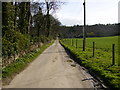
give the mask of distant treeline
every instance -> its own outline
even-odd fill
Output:
[[[120,28],[120,24],[105,24],[107,25],[103,24],[96,24],[94,25],[88,25],[85,27],[85,31],[86,37],[102,37],[113,36],[120,35],[120,30],[119,32]],[[77,26],[69,26],[71,27],[65,26],[61,26],[59,29],[59,34],[61,38],[79,38],[83,37],[83,26],[75,25]]]

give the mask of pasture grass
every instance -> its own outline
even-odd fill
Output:
[[[86,40],[86,51],[83,51],[82,46],[82,39],[78,39],[73,39],[73,46],[72,43],[72,39],[64,39],[60,41],[62,45],[66,48],[73,54],[75,58],[79,60],[80,64],[92,71],[98,76],[101,77],[101,78],[105,83],[107,85],[111,88],[116,88],[116,89],[120,88],[120,66],[118,66],[119,55],[120,55],[119,51],[118,38],[120,38],[120,36],[114,36],[112,37],[104,37],[88,38]],[[112,44],[115,44],[115,65],[112,65]],[[96,48],[95,51],[95,55],[93,58],[92,46],[92,42],[95,42],[96,43],[95,48]],[[77,40],[77,44],[76,46],[76,41]],[[77,48],[75,47],[77,46]]]

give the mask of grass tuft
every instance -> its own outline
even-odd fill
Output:
[[[76,48],[75,46],[77,46],[75,45],[76,39],[73,39],[74,46],[72,46],[70,41],[73,41],[70,39],[64,39],[60,41],[63,46],[68,50],[70,51],[73,56],[76,60],[76,62],[89,69],[93,73],[97,76],[101,78],[107,86],[114,89],[115,87],[115,89],[119,89],[120,87],[120,66],[118,66],[118,59],[120,51],[118,49],[119,45],[118,44],[118,39],[120,36],[115,36],[111,37],[107,37],[91,38],[87,38],[86,41],[86,51],[83,51],[82,46],[81,48],[82,44],[82,39],[78,39],[77,42],[78,40],[78,45],[76,45],[80,48]],[[112,44],[115,44],[116,48],[115,46],[115,65],[112,65]],[[92,46],[93,40],[96,44],[95,48],[95,55],[93,58],[92,52],[93,48],[92,50]]]
[[[14,62],[2,69],[2,76],[3,86],[5,84],[9,84],[9,83],[16,74],[17,74],[26,68],[30,63],[31,62],[36,58],[48,47],[53,44],[53,42],[46,45],[43,45],[43,46],[33,51],[18,59]]]

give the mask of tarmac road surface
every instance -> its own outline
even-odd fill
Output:
[[[56,40],[55,43],[48,48],[40,55],[31,63],[30,64],[27,68],[17,75],[14,78],[10,83],[9,85],[5,86],[2,87],[5,88],[93,88],[93,85],[91,80],[89,79],[92,78],[90,74],[85,71],[77,64],[72,60],[66,52],[64,48],[60,45],[58,40]]]

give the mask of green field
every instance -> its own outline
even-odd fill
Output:
[[[90,38],[86,38],[86,47],[88,48],[92,48],[93,44],[94,41],[95,43],[96,49],[102,49],[106,51],[107,50],[111,51],[112,49],[112,44],[115,44],[116,51],[118,52],[118,38],[120,38],[120,36],[114,36],[112,37],[104,37]],[[82,48],[83,44],[82,45],[83,39],[74,39],[73,40],[74,44],[73,42],[74,46],[76,46],[76,40],[77,40],[78,43],[77,44],[78,47]],[[70,42],[71,40],[71,44],[72,43],[71,39],[66,39]]]
[[[117,66],[118,62],[118,53],[120,56],[120,51],[118,47],[120,47],[118,43],[118,38],[120,38],[120,36],[115,36],[111,37],[104,37],[90,38],[86,38],[86,50],[88,54],[89,52],[89,56],[91,54],[92,55],[93,46],[93,42],[95,42],[95,55],[97,56],[101,55],[102,57],[107,56],[104,58],[112,59],[112,45],[115,44],[115,62]],[[77,50],[82,50],[83,46],[83,39],[64,39],[62,40],[67,42],[64,43],[67,45],[69,45],[73,47],[77,47]],[[111,62],[113,60],[109,61]],[[71,41],[73,40],[73,42]],[[76,42],[77,40],[77,44]],[[71,44],[73,43],[73,45]]]
[[[100,77],[101,77],[106,84],[111,87],[116,88],[120,88],[120,66],[118,66],[120,62],[119,63],[119,58],[118,58],[120,54],[118,42],[118,38],[120,38],[120,36],[114,36],[112,37],[102,37],[90,38],[86,38],[86,51],[83,51],[83,47],[82,49],[83,44],[82,43],[83,39],[65,39],[61,40],[61,44],[69,50],[81,63],[81,65],[82,65],[88,68],[94,72]],[[112,59],[112,44],[115,44],[115,63],[113,66]],[[95,42],[95,54],[93,58],[93,55],[93,42]]]

